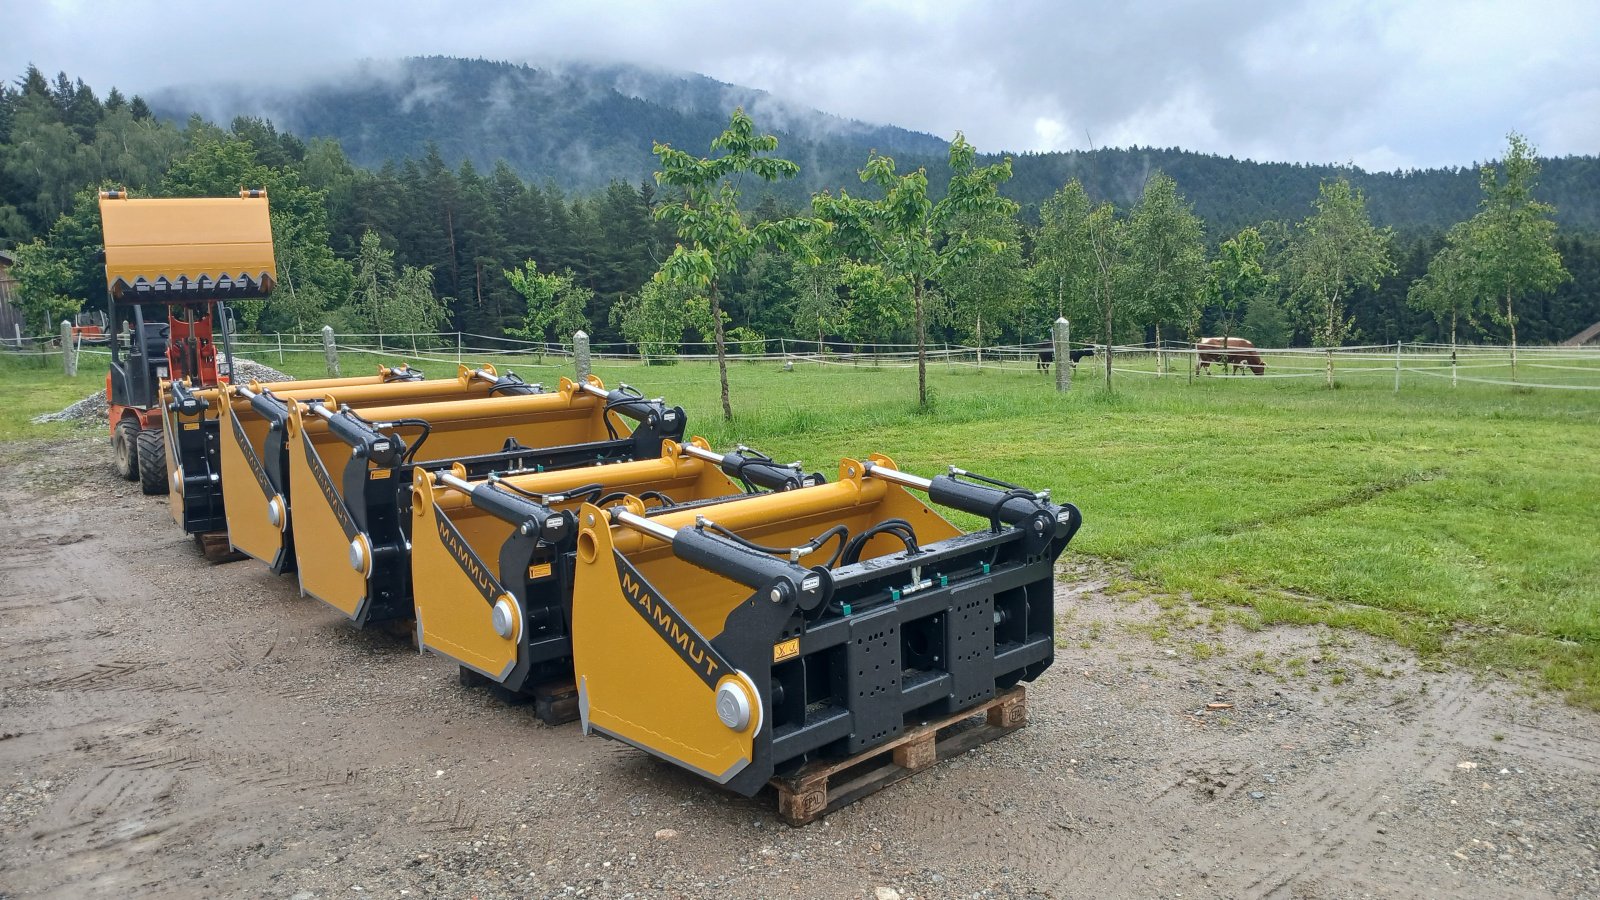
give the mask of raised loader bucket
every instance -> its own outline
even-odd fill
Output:
[[[291,405],[310,400],[321,400],[334,390],[343,400],[373,411],[389,405],[410,405],[479,398],[500,394],[526,394],[540,390],[512,374],[500,375],[489,365],[475,368],[460,366],[454,379],[424,380],[420,371],[404,367],[381,369],[378,376],[344,383],[296,382],[232,387],[219,398],[227,424],[220,437],[222,474],[221,487],[228,511],[227,523],[230,542],[236,550],[268,563],[277,574],[294,568],[292,503],[286,435]]]
[[[222,481],[224,445],[230,436],[222,424],[227,419],[225,394],[231,390],[227,385],[196,390],[188,381],[162,383],[161,402],[169,504],[174,520],[191,535],[226,530],[226,494]],[[381,383],[391,370],[380,369],[378,375],[335,379],[320,379],[293,383],[298,390],[320,390]]]
[[[750,797],[773,777],[813,758],[854,754],[886,742],[923,718],[962,711],[1044,671],[1053,661],[1053,564],[1082,521],[1077,509],[1012,485],[976,480],[957,470],[929,481],[900,472],[886,457],[843,461],[838,482],[647,516],[638,500],[610,509],[582,506],[575,558],[572,645],[583,727],[625,741]],[[990,527],[965,535],[907,489],[926,492],[932,501],[988,518]]]
[[[572,604],[572,553],[578,534],[576,512],[586,501],[605,508],[631,494],[653,513],[746,495],[755,490],[785,490],[820,482],[820,477],[743,450],[724,455],[712,452],[702,438],[681,445],[666,440],[658,458],[468,482],[464,470],[433,472],[418,468],[413,474],[411,573],[419,643],[512,690],[572,679],[570,615]]]
[[[409,618],[412,614],[408,552],[413,470],[448,468],[459,462],[470,478],[519,471],[535,472],[659,456],[665,439],[682,439],[683,412],[621,389],[608,391],[593,377],[580,386],[563,378],[558,392],[386,407],[368,418],[333,395],[315,403],[292,404],[287,434],[299,575],[302,592],[327,602],[361,625],[372,619]],[[638,423],[630,433],[626,417]]]

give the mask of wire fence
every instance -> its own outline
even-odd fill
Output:
[[[1103,378],[1108,356],[1111,374],[1140,378],[1303,380],[1333,380],[1390,378],[1398,391],[1407,377],[1551,390],[1600,390],[1600,346],[1505,346],[1403,342],[1323,348],[1235,348],[1226,352],[1176,340],[1113,346],[1075,342],[1071,347],[1076,378]],[[348,333],[335,335],[332,348],[338,354],[442,364],[503,362],[520,367],[572,371],[576,353],[573,343],[539,342],[467,332],[432,332],[411,334]],[[914,368],[917,364],[917,346],[903,343],[856,343],[779,337],[726,341],[729,361],[840,368]],[[978,346],[940,342],[926,346],[926,365],[948,369],[1035,371],[1053,367],[1054,347],[1048,343]],[[588,344],[589,357],[597,364],[692,362],[716,359],[714,343],[694,342],[654,346],[616,342]],[[326,351],[323,333],[242,335],[232,340],[234,354],[263,363],[282,365],[293,354]],[[59,340],[39,338],[24,347],[6,346],[29,358],[56,358],[64,353]],[[77,356],[107,356],[110,348],[78,338],[69,349]]]

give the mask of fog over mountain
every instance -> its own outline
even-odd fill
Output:
[[[262,117],[303,139],[335,138],[354,161],[369,168],[421,158],[432,145],[451,168],[467,161],[484,173],[503,159],[524,178],[571,192],[591,192],[616,179],[634,184],[650,180],[657,163],[650,150],[656,140],[703,155],[737,104],[751,112],[760,128],[778,133],[780,154],[802,165],[798,179],[759,190],[800,208],[817,190],[862,190],[857,173],[873,149],[894,156],[902,169],[927,166],[937,195],[948,146],[942,137],[844,119],[748,87],[726,84],[705,76],[617,64],[567,64],[543,68],[473,59],[430,57],[368,62],[317,82],[293,85],[217,83],[158,92],[150,96],[157,113],[180,122],[195,112],[225,125],[241,114]],[[1374,220],[1402,228],[1442,229],[1473,214],[1479,198],[1476,159],[1446,168],[1402,173],[1368,172],[1359,167],[1247,161],[1179,148],[1134,147],[1018,154],[1006,193],[1023,203],[1026,216],[1071,178],[1082,179],[1092,194],[1127,208],[1137,200],[1150,173],[1167,171],[1217,235],[1268,219],[1303,219],[1321,179],[1345,174],[1368,193]],[[1564,225],[1600,229],[1600,159],[1547,159],[1540,194],[1555,203]]]
[[[1154,145],[1266,161],[1355,164],[1377,171],[1463,164],[1499,153],[1508,130],[1523,132],[1547,156],[1600,151],[1600,19],[1591,0],[1419,0],[1405,4],[1361,0],[1240,0],[1225,3],[1026,0],[997,4],[966,0],[816,0],[803,4],[733,4],[718,0],[615,0],[602,4],[546,0],[279,2],[269,8],[188,0],[126,0],[110,6],[73,0],[30,0],[0,27],[0,67],[14,74],[30,63],[146,96],[165,86],[230,83],[297,88],[342,76],[356,60],[445,54],[548,65],[563,60],[704,73],[722,82],[753,86],[798,105],[872,123],[890,123],[947,139],[959,128],[980,148],[1021,153]]]

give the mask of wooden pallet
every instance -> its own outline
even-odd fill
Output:
[[[531,689],[534,697],[536,716],[546,725],[559,725],[576,721],[579,717],[577,684],[571,680],[546,682],[536,685]]]
[[[244,554],[233,550],[227,531],[214,531],[194,534],[194,543],[206,560],[214,564],[242,560],[248,557]]]
[[[464,666],[460,666],[458,676],[460,684],[465,687],[486,687],[499,699],[509,705],[518,706],[532,702],[535,707],[535,715],[545,724],[554,726],[576,721],[579,717],[577,687],[573,680],[543,682],[519,691],[508,690],[495,683],[489,678]]]
[[[778,793],[778,816],[791,826],[802,826],[925,769],[1027,725],[1025,690],[1020,684],[979,705],[906,731],[894,740],[847,758],[809,762],[792,775],[774,777],[770,783]],[[985,715],[986,722],[957,729],[979,713]]]

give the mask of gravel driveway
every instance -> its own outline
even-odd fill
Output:
[[[1600,718],[1513,686],[1422,665],[1392,646],[1319,628],[1201,629],[1202,641],[1151,639],[1156,604],[1111,597],[1086,563],[1060,582],[1061,646],[1055,667],[1029,689],[1030,726],[799,830],[779,823],[771,796],[738,799],[622,745],[539,724],[530,710],[457,685],[454,666],[386,633],[360,632],[253,561],[209,566],[169,519],[165,504],[112,477],[101,436],[0,446],[0,897],[777,897],[1571,897],[1600,895]]]

